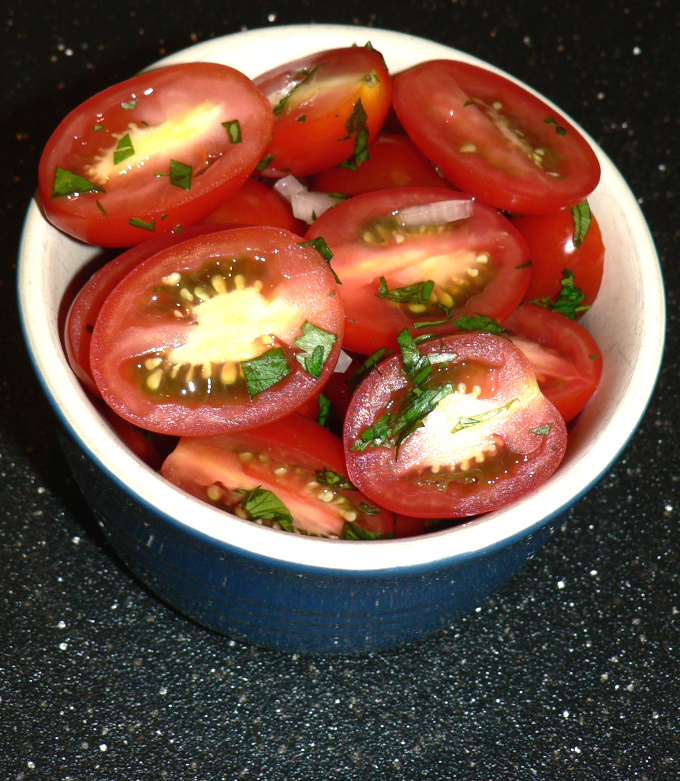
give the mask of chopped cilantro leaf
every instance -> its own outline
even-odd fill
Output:
[[[292,531],[293,519],[291,514],[285,504],[272,492],[259,486],[246,493],[240,505],[252,520],[261,520],[279,523],[285,531]]]
[[[584,200],[571,209],[574,222],[574,232],[573,237],[574,245],[578,251],[586,237],[588,231],[592,221],[592,217],[588,202]]]
[[[249,395],[251,399],[284,379],[290,372],[283,350],[277,347],[270,350],[256,357],[240,363],[244,374]]]
[[[295,339],[295,344],[303,352],[295,354],[296,359],[308,373],[318,378],[324,366],[337,339],[336,335],[318,327],[306,320],[301,326],[302,336]]]
[[[104,189],[94,184],[87,179],[69,170],[57,166],[55,171],[51,199],[66,196],[76,195],[95,192],[104,192]]]

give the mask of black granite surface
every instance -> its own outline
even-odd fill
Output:
[[[428,780],[678,779],[680,774],[680,508],[678,317],[680,204],[679,155],[680,5],[674,0],[597,1],[401,0],[394,2],[253,0],[240,4],[195,0],[101,4],[69,0],[35,3],[5,0],[1,9],[0,221],[4,249],[0,278],[0,779],[82,780],[241,779],[308,781],[354,778]],[[52,417],[25,355],[16,311],[15,260],[23,215],[33,192],[40,149],[60,117],[90,94],[191,43],[249,28],[313,21],[380,26],[409,32],[455,46],[498,65],[542,91],[582,124],[616,163],[636,194],[655,238],[667,284],[668,330],[666,358],[655,395],[637,434],[605,478],[567,514],[563,528],[508,586],[462,621],[425,641],[400,650],[353,659],[288,656],[242,646],[188,623],[145,591],[108,550],[70,481],[54,436]]]

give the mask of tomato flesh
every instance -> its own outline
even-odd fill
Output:
[[[394,536],[394,517],[380,507],[371,503],[348,482],[344,461],[342,440],[317,424],[299,415],[292,415],[282,420],[250,431],[216,436],[183,438],[165,461],[161,471],[167,479],[200,499],[243,518],[276,528],[323,537],[364,538],[368,536]],[[281,501],[290,514],[290,519],[272,512],[260,513],[246,500],[253,491],[267,491]]]
[[[505,217],[481,203],[474,202],[472,216],[444,224],[403,226],[396,212],[413,206],[450,201],[469,201],[468,196],[438,188],[416,188],[404,187],[358,195],[337,205],[318,218],[307,233],[306,238],[323,237],[333,253],[332,264],[341,281],[340,294],[343,300],[346,319],[344,344],[346,349],[366,354],[393,343],[397,333],[407,327],[415,334],[422,323],[445,321],[440,325],[426,327],[428,332],[451,332],[456,315],[479,313],[500,321],[511,314],[521,301],[530,278],[529,255],[525,242]],[[432,280],[435,285],[426,301],[403,303],[379,295],[382,276],[389,291]]]
[[[316,173],[355,157],[380,130],[391,105],[392,80],[379,52],[364,47],[348,47],[318,53],[280,66],[256,78],[255,83],[268,98],[275,115],[272,139],[258,168],[264,176],[278,177],[290,174],[297,177]]]
[[[341,349],[343,312],[335,281],[327,263],[312,247],[301,247],[298,236],[271,228],[259,227],[210,232],[158,252],[131,271],[106,299],[95,324],[91,346],[91,369],[102,396],[121,416],[149,430],[181,436],[216,433],[259,425],[293,411],[321,388],[331,374]]]
[[[436,60],[423,63],[394,77],[393,100],[395,111],[412,140],[452,183],[461,189],[500,209],[519,214],[542,214],[577,204],[591,193],[599,181],[600,165],[589,143],[568,121],[540,99],[519,85],[496,73],[470,64],[447,60]]]
[[[270,137],[273,121],[269,104],[249,78],[229,67],[210,63],[188,63],[146,72],[101,92],[78,107],[62,121],[46,144],[39,166],[39,189],[45,214],[55,226],[81,240],[101,246],[124,247],[140,243],[152,235],[171,232],[200,221],[231,193],[235,192],[255,168]]]
[[[558,466],[566,448],[566,426],[556,409],[540,392],[528,360],[509,340],[492,334],[476,332],[451,335],[423,343],[419,351],[432,362],[427,388],[447,392],[402,442],[389,435],[381,444],[366,444],[367,432],[375,433],[388,416],[399,420],[406,401],[413,397],[413,381],[406,374],[399,354],[384,361],[362,382],[352,400],[345,419],[344,441],[349,477],[369,498],[380,496],[384,507],[414,517],[465,517],[497,509],[540,485]]]

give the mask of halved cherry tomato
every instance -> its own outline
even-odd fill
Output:
[[[314,422],[300,415],[292,415],[256,429],[211,437],[182,437],[177,447],[166,459],[161,471],[168,480],[197,498],[249,520],[284,530],[320,536],[350,539],[365,539],[395,535],[395,521],[393,515],[365,498],[347,479],[342,440]]]
[[[454,185],[489,204],[510,212],[525,214],[541,214],[574,205],[586,198],[597,185],[600,175],[599,162],[588,141],[562,116],[536,96],[514,82],[494,72],[467,63],[445,60],[436,60],[420,64],[394,78],[393,101],[396,112],[408,134],[421,150]]]
[[[62,120],[45,147],[39,166],[39,190],[46,216],[57,227],[78,239],[101,246],[125,247],[200,221],[241,185],[257,165],[270,138],[273,121],[269,104],[249,78],[228,66],[211,63],[188,63],[149,71],[111,87],[86,101]]]
[[[503,327],[509,330],[508,336],[528,358],[534,370],[541,391],[555,405],[566,422],[570,421],[582,410],[597,388],[602,373],[602,356],[596,341],[581,325],[561,314],[531,303],[526,302],[503,322]]]
[[[320,173],[313,177],[310,188],[315,191],[348,195],[355,195],[375,190],[406,186],[432,186],[452,189],[452,185],[437,172],[406,134],[394,134],[380,133],[368,146],[370,157],[358,167],[336,166]]]
[[[394,512],[420,517],[464,517],[497,509],[534,489],[558,467],[566,449],[566,427],[556,408],[541,394],[528,360],[507,338],[488,333],[474,332],[451,335],[430,341],[387,359],[362,381],[352,400],[345,420],[344,443],[350,479],[368,496]]]
[[[220,225],[225,228],[264,225],[283,229],[303,236],[308,227],[307,223],[295,218],[290,203],[270,187],[251,176],[237,191],[223,202],[202,221],[206,223]]]
[[[180,233],[163,234],[136,245],[104,265],[86,282],[73,301],[67,314],[64,335],[64,343],[66,355],[72,370],[89,391],[99,396],[99,391],[93,377],[90,365],[90,346],[95,323],[100,310],[109,293],[120,283],[129,272],[143,261],[165,248],[196,235],[204,234],[216,229],[216,226],[198,225],[187,228]]]
[[[187,240],[157,253],[132,270],[107,298],[95,323],[91,346],[91,368],[102,397],[123,417],[145,429],[173,435],[202,435],[254,427],[292,412],[314,394],[330,376],[342,346],[343,312],[332,271],[315,248],[302,246],[296,235],[272,228],[256,227],[213,232]]]
[[[267,97],[275,115],[273,137],[258,168],[263,175],[277,177],[289,174],[300,176],[316,173],[347,160],[352,160],[358,165],[364,157],[368,141],[377,135],[390,108],[392,89],[391,78],[380,53],[372,49],[360,47],[349,47],[321,52],[280,66],[256,78],[255,83]]]
[[[510,219],[529,245],[532,262],[532,274],[526,293],[527,300],[548,298],[553,302],[560,292],[563,273],[567,269],[573,273],[573,284],[585,294],[584,305],[591,306],[595,300],[600,287],[603,274],[605,250],[599,225],[594,215],[590,212],[590,223],[584,238],[574,224],[580,220],[578,205],[576,217],[571,209],[561,210],[548,215],[514,217]]]
[[[404,187],[358,195],[340,203],[319,217],[307,233],[306,238],[323,237],[333,254],[332,265],[341,282],[340,292],[345,308],[345,348],[365,355],[394,342],[395,335],[406,327],[416,332],[419,324],[441,321],[442,325],[426,327],[428,333],[451,332],[453,319],[460,313],[479,313],[500,321],[510,315],[521,301],[530,278],[529,255],[525,242],[508,220],[494,209],[479,202],[472,203],[472,216],[443,224],[416,224],[405,228],[398,212],[415,206],[445,202],[470,202],[469,196],[440,188],[414,188]],[[435,284],[425,299],[417,288],[407,295],[409,286],[417,287],[430,281]],[[381,291],[381,277],[386,282],[387,294]]]

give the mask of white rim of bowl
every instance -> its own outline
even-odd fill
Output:
[[[638,300],[645,302],[644,308],[637,307],[633,344],[600,343],[605,359],[603,383],[617,356],[623,369],[616,408],[596,418],[597,394],[578,423],[565,462],[545,484],[519,501],[499,511],[464,522],[451,529],[418,537],[369,543],[320,539],[274,531],[229,515],[195,499],[171,485],[132,455],[91,405],[65,360],[57,327],[58,305],[44,307],[54,283],[43,271],[42,262],[50,235],[58,232],[46,223],[36,201],[28,209],[19,255],[18,290],[21,319],[28,350],[46,396],[75,441],[109,478],[120,485],[133,499],[187,532],[203,536],[214,543],[287,564],[327,570],[374,572],[417,567],[429,567],[500,545],[533,532],[561,513],[595,484],[625,447],[644,414],[655,387],[663,353],[665,333],[665,298],[657,253],[645,219],[629,187],[611,161],[580,126],[542,95],[547,103],[566,117],[592,144],[602,165],[602,178],[592,202],[607,198],[613,208],[596,212],[604,233],[611,211],[625,228],[625,235],[611,237],[640,260],[636,278]],[[277,64],[315,51],[370,41],[384,56],[393,72],[425,59],[454,58],[482,65],[505,75],[536,94],[534,89],[485,62],[438,43],[393,31],[349,26],[313,24],[251,30],[200,43],[156,63],[153,67],[193,60],[224,62],[253,77]],[[586,317],[595,320],[621,317],[616,303],[626,289],[619,289],[604,303],[602,294]],[[76,255],[91,251],[79,243],[60,235]],[[606,264],[603,292],[617,273]],[[61,258],[61,274],[67,274],[67,259]],[[585,430],[593,425],[597,437]]]

